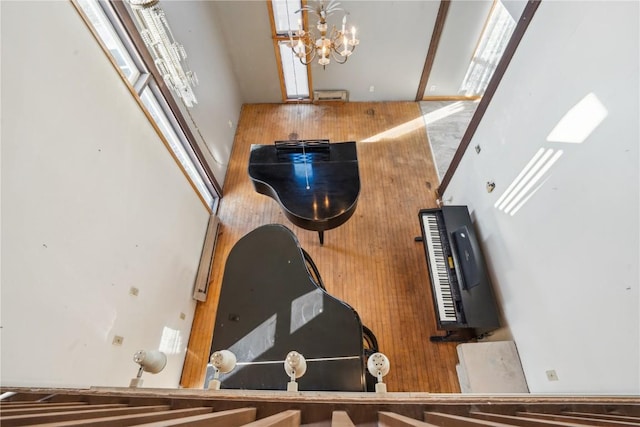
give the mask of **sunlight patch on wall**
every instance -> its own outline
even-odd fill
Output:
[[[181,353],[182,345],[182,339],[180,331],[168,327],[164,327],[160,343],[158,350],[168,355]]]
[[[580,101],[567,112],[553,129],[547,137],[547,141],[553,142],[576,143],[583,143],[608,115],[608,111],[594,93],[589,93]]]
[[[378,142],[382,140],[388,139],[392,139],[397,138],[422,127],[424,127],[424,121],[422,116],[421,116],[409,121],[377,134],[361,141],[362,142]]]
[[[539,190],[546,180],[539,182],[562,155],[564,151],[550,149],[540,148],[507,188],[494,205],[494,207],[512,216]]]

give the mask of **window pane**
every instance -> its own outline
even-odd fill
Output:
[[[134,84],[140,75],[140,72],[128,52],[123,45],[113,26],[96,0],[78,0],[78,3],[103,42],[130,83]]]
[[[154,94],[149,87],[146,87],[141,94],[141,99],[168,142],[175,155],[202,196],[209,207],[213,208],[214,199],[211,192],[205,183],[194,162],[186,150],[179,137],[166,116]]]
[[[309,98],[309,89],[307,71],[307,67],[301,63],[299,59],[294,55],[292,49],[286,44],[288,43],[283,41],[279,43],[280,52],[282,63],[283,75],[288,99]]]
[[[460,89],[467,96],[479,96],[483,95],[490,80],[501,58],[515,28],[516,22],[505,8],[500,0],[495,6],[489,18],[483,34]]]
[[[302,17],[302,13],[294,13],[301,8],[301,0],[272,0],[276,33],[280,35],[288,35],[289,30],[294,31],[298,29],[299,21]]]

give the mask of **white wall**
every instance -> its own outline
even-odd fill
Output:
[[[539,7],[443,199],[452,198],[451,204],[469,204],[484,246],[506,323],[516,342],[530,390],[535,393],[591,393],[640,394],[639,243],[639,82],[639,4],[635,2],[543,2]],[[540,148],[563,154],[522,199],[527,201],[513,216],[493,206]],[[580,115],[579,125],[571,134],[598,122],[595,118],[607,115],[582,143],[552,142],[547,137],[562,118],[585,97],[604,110],[591,109],[592,116]],[[546,370],[556,370],[559,381],[547,381]],[[497,190],[487,194],[485,184],[495,180]],[[483,149],[478,155],[473,148],[478,144]]]
[[[351,23],[356,26],[361,43],[346,64],[340,65],[333,63],[324,69],[316,63],[312,66],[312,82],[314,90],[333,89],[349,89],[351,101],[371,101],[414,100],[418,87],[438,9],[439,3],[432,1],[386,1],[342,0],[340,5],[350,13],[349,18]],[[234,72],[241,84],[242,99],[248,103],[280,103],[282,98],[266,2],[249,0],[213,1],[223,29],[224,39],[232,59]],[[340,25],[342,15],[338,14],[330,16],[329,25]],[[370,92],[370,86],[374,86],[374,92]]]
[[[425,91],[425,96],[446,96],[465,95],[460,90],[485,23],[491,9],[492,1],[488,0],[475,1],[461,0],[452,0],[450,4],[434,61]]]
[[[144,374],[145,386],[178,387],[195,305],[191,295],[209,214],[70,2],[66,1],[1,1],[2,71],[2,204],[1,341],[2,386],[125,386],[138,370],[131,357],[137,349],[162,349],[169,353],[168,367],[158,375]],[[115,335],[124,336],[123,346],[111,345]],[[137,298],[128,294],[132,285],[140,289]]]
[[[406,101],[415,99],[440,2],[426,1],[378,1],[348,0],[340,2],[342,7],[350,13],[349,18],[356,27],[360,43],[346,64],[340,65],[332,63],[324,69],[316,62],[312,67],[313,86],[315,90],[330,89],[349,89],[351,101]],[[341,15],[331,17],[336,24],[340,23]],[[374,86],[374,91],[370,92],[370,86]]]
[[[213,1],[213,11],[218,17],[221,25],[224,42],[228,49],[233,65],[233,69],[238,81],[242,82],[240,88],[244,102],[249,103],[259,103],[263,102],[278,103],[282,101],[282,95],[279,82],[278,71],[271,34],[271,29],[266,1],[249,1],[234,0],[230,1]]]

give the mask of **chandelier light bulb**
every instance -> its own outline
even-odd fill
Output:
[[[350,45],[355,47],[356,46],[359,44],[359,40],[357,39],[356,38],[356,28],[354,27],[352,27],[352,38],[350,42]]]

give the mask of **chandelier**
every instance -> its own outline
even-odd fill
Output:
[[[198,82],[196,74],[188,69],[186,62],[186,52],[183,46],[175,41],[164,12],[158,5],[159,0],[128,0],[139,26],[141,37],[153,58],[156,66],[168,87],[182,99],[187,107],[192,107],[197,101],[192,89]],[[187,69],[183,69],[183,62]]]
[[[306,5],[296,12],[308,11],[316,15],[318,21],[316,26],[318,34],[312,30],[304,31],[302,24],[302,19],[298,19],[298,29],[294,34],[289,30],[289,45],[303,65],[308,65],[317,57],[318,63],[324,67],[330,63],[332,57],[337,63],[344,64],[360,42],[356,37],[356,30],[353,26],[349,32],[346,28],[347,20],[347,13],[343,16],[341,31],[334,26],[328,31],[327,19],[332,13],[343,10],[337,0],[319,0],[315,6]]]

